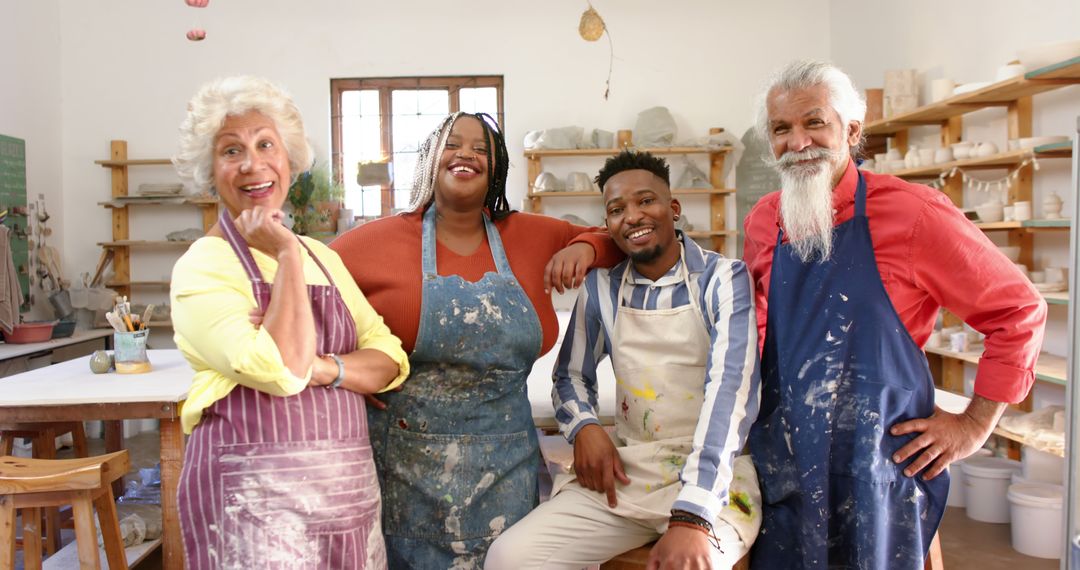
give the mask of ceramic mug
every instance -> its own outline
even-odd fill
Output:
[[[1014,213],[1015,207],[1011,205],[1003,207],[1003,216],[1004,221],[1014,221]]]
[[[948,98],[953,95],[955,88],[955,83],[953,79],[945,78],[935,79],[931,81],[931,100],[934,102],[940,101]]]
[[[1032,207],[1030,201],[1018,201],[1013,204],[1013,217],[1015,221],[1019,221],[1021,222],[1029,220],[1032,218]]]
[[[952,149],[948,147],[944,147],[936,150],[934,154],[934,163],[945,163],[950,162],[954,160]]]

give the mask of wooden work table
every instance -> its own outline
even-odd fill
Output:
[[[120,375],[114,372],[100,375],[91,372],[86,356],[0,379],[0,422],[88,421],[93,420],[117,421],[129,419],[160,419],[160,448],[163,526],[163,568],[171,570],[179,570],[184,567],[182,546],[177,509],[177,487],[183,455],[184,441],[179,418],[179,408],[187,396],[193,372],[178,350],[149,350],[148,354],[154,370],[145,374]],[[106,449],[111,452],[122,447],[121,430],[113,429],[114,436],[106,438]]]

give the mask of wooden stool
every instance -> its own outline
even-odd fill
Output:
[[[653,542],[623,553],[600,565],[600,570],[638,570],[646,568],[648,558],[652,548],[657,543]],[[732,570],[748,570],[750,554],[748,553],[734,565]]]
[[[112,491],[111,483],[129,470],[129,459],[126,449],[121,451],[96,457],[59,460],[30,459],[8,456],[0,456],[0,570],[14,569],[16,509],[22,509],[25,544],[24,552],[25,568],[29,570],[41,569],[40,508],[72,504],[78,555],[81,569],[100,569],[94,513],[96,507],[101,525],[109,569],[128,569]]]
[[[87,442],[82,422],[19,422],[15,423],[0,423],[0,455],[12,455],[14,447],[14,439],[20,437],[30,439],[32,457],[39,459],[52,459],[56,458],[55,438],[68,433],[72,434],[75,457],[83,458],[88,456]],[[61,537],[60,533],[61,521],[59,509],[49,508],[44,511],[44,546],[46,555],[53,555],[60,547]]]

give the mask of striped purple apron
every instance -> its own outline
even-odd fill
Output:
[[[178,503],[188,569],[386,569],[385,548],[380,525],[380,492],[369,442],[364,399],[360,394],[344,389],[309,387],[294,396],[278,397],[238,385],[225,397],[208,407],[188,440],[179,484]],[[328,278],[330,285],[307,285],[316,324],[318,354],[351,352],[357,348],[356,326],[329,273],[316,256],[301,242]],[[271,297],[271,283],[265,282],[245,241],[224,210],[219,223],[249,276],[259,307],[265,310]]]

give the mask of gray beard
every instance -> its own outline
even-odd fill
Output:
[[[834,165],[846,156],[846,152],[832,152],[819,148],[797,153],[789,153],[773,162],[781,180],[780,211],[784,229],[790,244],[803,263],[814,260],[827,261],[832,254],[833,227],[832,180]],[[809,156],[825,159],[808,166],[795,164],[794,160],[805,159]]]

